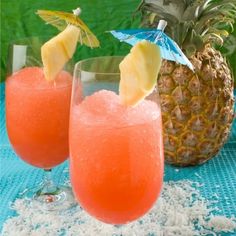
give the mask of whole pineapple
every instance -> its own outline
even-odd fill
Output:
[[[161,99],[162,115],[164,132],[165,160],[169,163],[181,166],[194,165],[202,163],[216,155],[228,137],[233,119],[233,107],[234,103],[233,90],[233,80],[229,67],[220,52],[216,50],[213,46],[218,43],[223,44],[224,38],[228,36],[236,17],[236,0],[146,0],[142,1],[138,9],[142,15],[142,22],[143,26],[155,28],[161,18],[166,20],[168,25],[165,31],[170,37],[176,41],[195,67],[195,73],[190,70],[185,66],[169,61],[164,61],[158,81],[158,85]]]

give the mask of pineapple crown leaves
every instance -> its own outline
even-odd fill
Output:
[[[225,39],[233,30],[233,25],[236,19],[236,0],[164,0],[142,0],[136,12],[141,12],[142,20],[142,26],[151,27],[156,27],[160,19],[164,19],[169,23],[165,31],[165,32],[176,41],[185,52],[189,56],[202,49],[203,49],[206,44],[218,44],[223,45]]]

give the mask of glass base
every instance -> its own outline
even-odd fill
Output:
[[[45,186],[41,186],[41,188],[27,189],[21,196],[21,198],[27,198],[32,206],[38,210],[45,211],[58,211],[67,210],[77,205],[72,191],[70,187],[64,186],[59,186],[54,188],[52,192],[51,188],[50,191],[45,191]]]

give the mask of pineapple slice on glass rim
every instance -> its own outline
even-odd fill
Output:
[[[78,39],[80,33],[80,29],[75,26],[71,25],[67,25],[69,26],[63,31],[45,43],[41,48],[41,55],[43,64],[44,72],[46,80],[50,81],[55,79],[58,73],[62,70],[64,66],[72,57],[76,49],[76,47]]]
[[[127,106],[135,106],[146,97],[152,93],[157,83],[157,79],[160,69],[162,60],[161,57],[160,49],[157,45],[146,40],[142,40],[132,47],[130,52],[123,60],[119,65],[121,77],[119,87],[119,94],[121,101],[121,103]]]

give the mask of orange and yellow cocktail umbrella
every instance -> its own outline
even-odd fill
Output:
[[[73,13],[71,13],[60,11],[43,10],[39,10],[36,12],[46,23],[51,25],[55,27],[59,30],[62,31],[69,25],[73,25],[79,28],[80,29],[80,33],[79,42],[88,46],[92,48],[101,46],[97,38],[91,31],[88,27],[81,19],[79,16],[81,12],[80,8],[75,9],[77,10],[73,10]]]
[[[44,44],[41,48],[41,55],[44,68],[44,72],[46,80],[50,81],[55,79],[58,73],[62,70],[65,65],[72,57],[75,52],[76,48],[78,42],[92,48],[99,47],[100,43],[96,37],[86,25],[79,17],[79,15],[81,12],[80,8],[78,8],[71,13],[59,11],[39,10],[36,12],[46,23],[54,26],[61,31],[59,34],[52,38]]]

